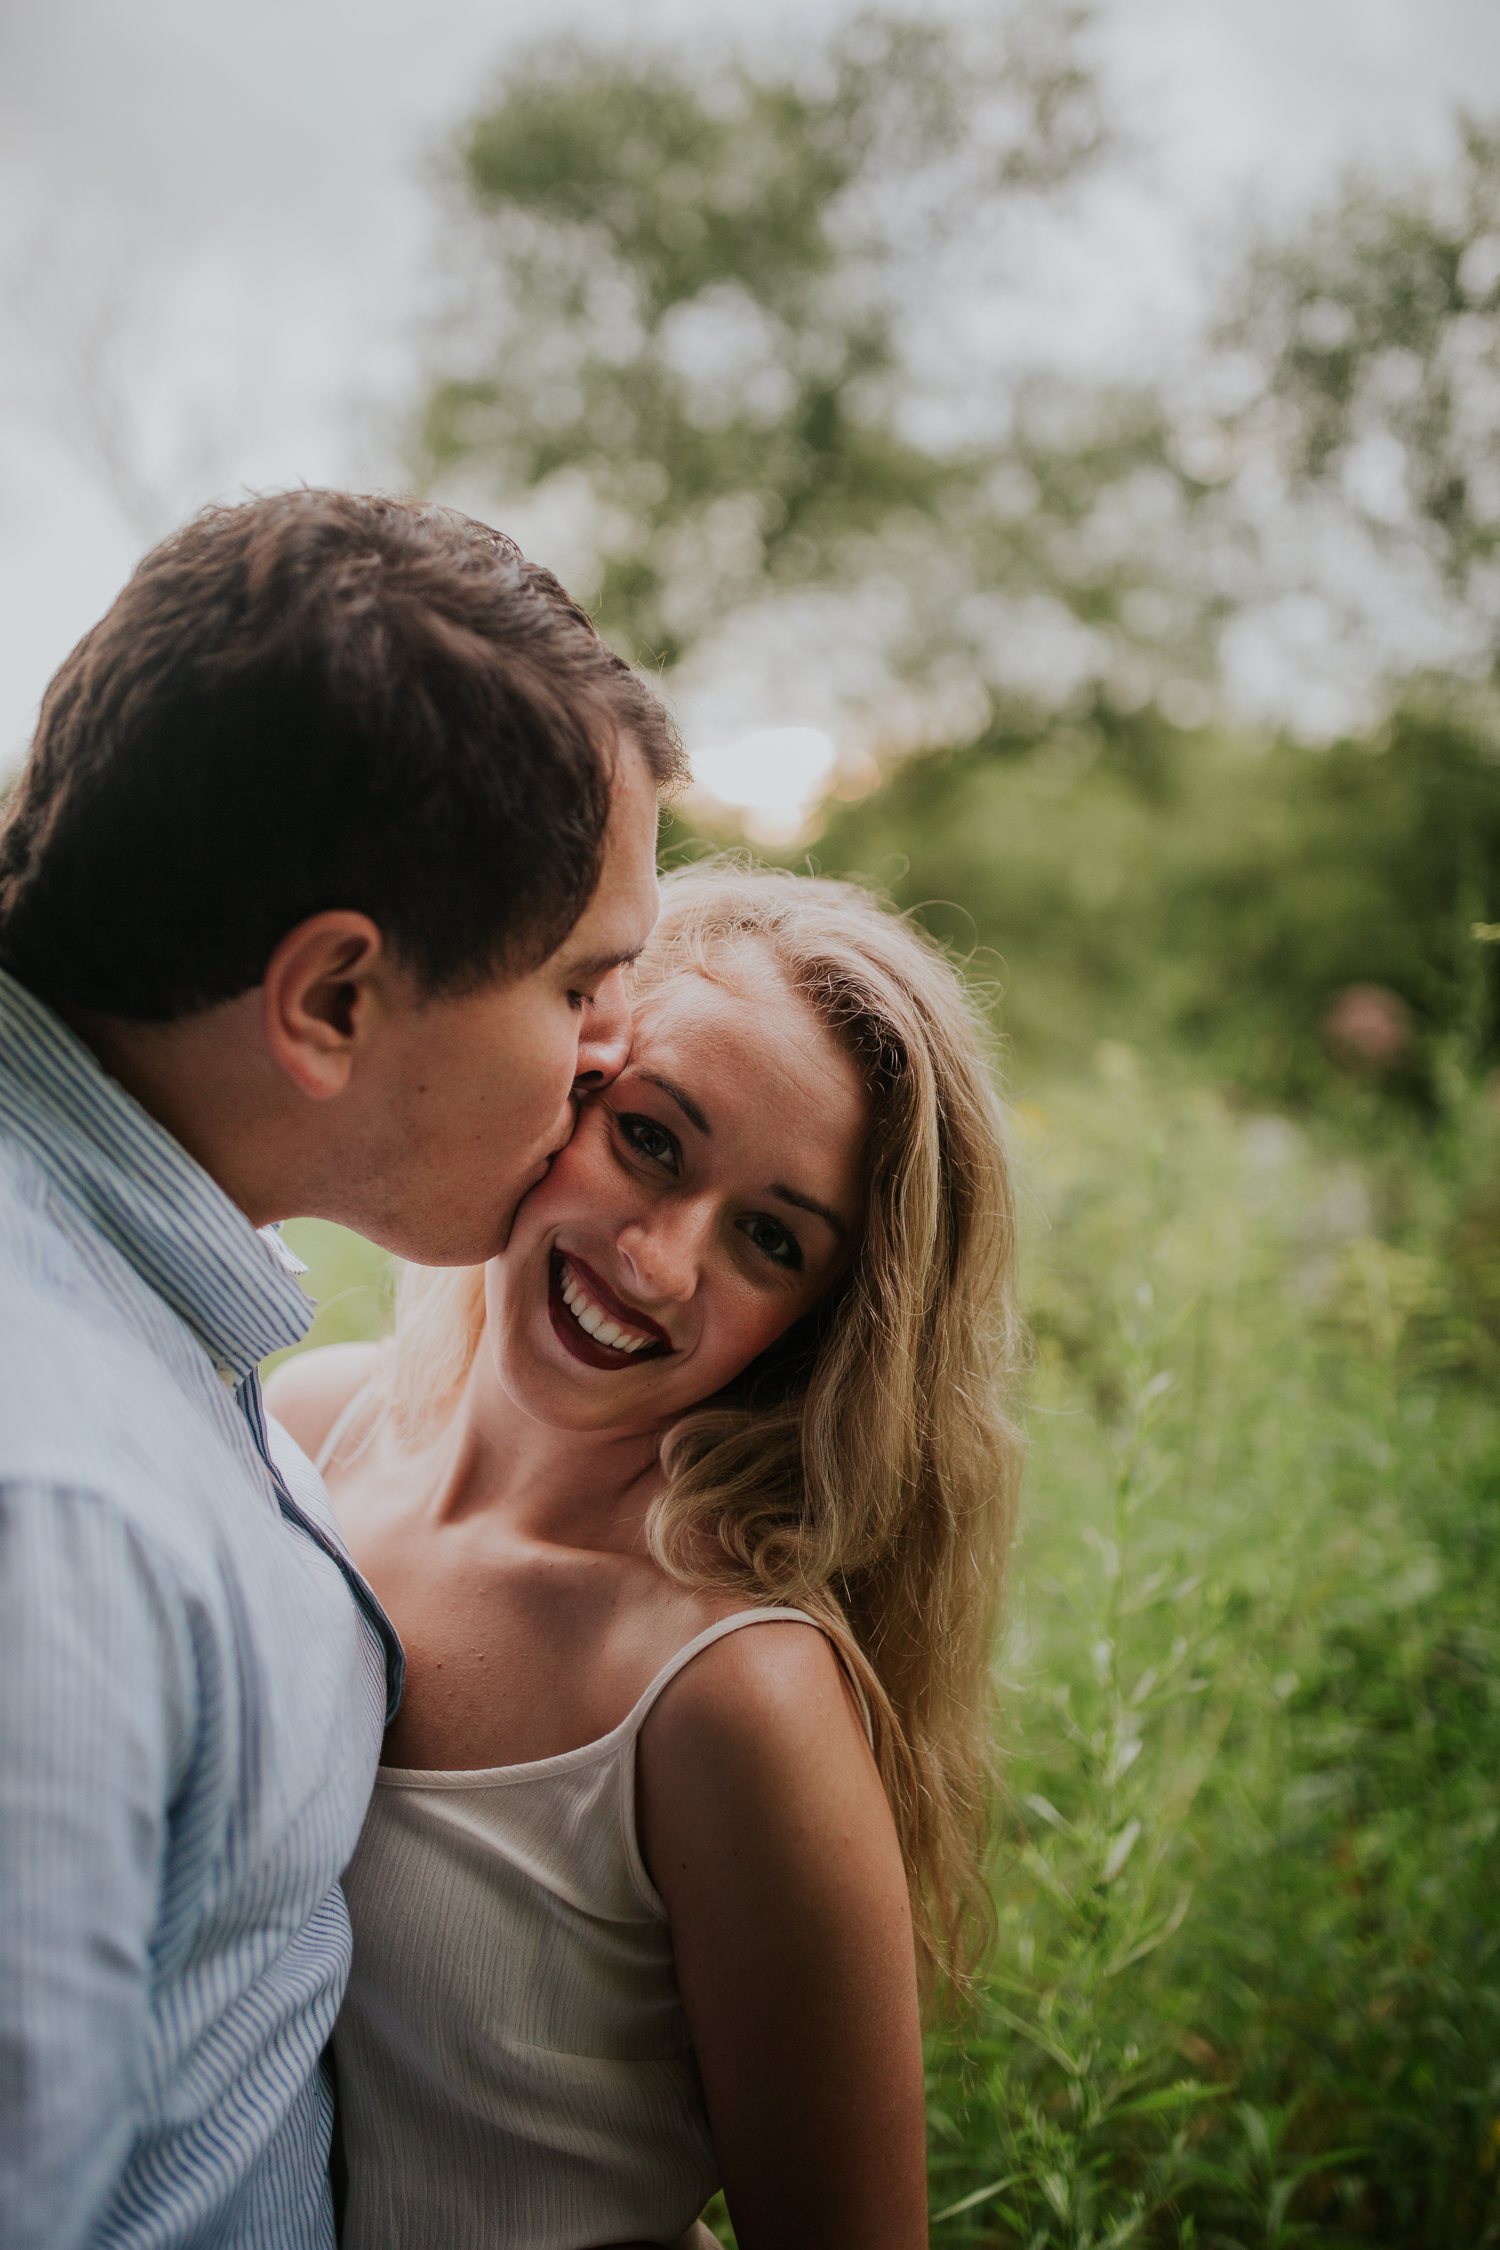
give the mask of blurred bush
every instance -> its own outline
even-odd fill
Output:
[[[1079,1063],[1103,1037],[1124,1037],[1263,1100],[1362,1108],[1376,1089],[1432,1109],[1497,1058],[1495,916],[1500,915],[1500,712],[1490,700],[1437,683],[1409,691],[1374,740],[1345,740],[1314,754],[1293,743],[1176,730],[1154,709],[1123,718],[1103,706],[1071,723],[904,762],[881,791],[853,807],[832,807],[814,854],[828,872],[860,871],[878,880],[995,982],[1020,1084]],[[1395,995],[1391,1039],[1368,1052],[1338,1035],[1337,996],[1364,985]]]
[[[1500,1121],[1479,1101],[1426,1149],[1427,1198],[1417,1215],[1402,1184],[1414,1147],[1399,1134],[1361,1170],[1279,1117],[1236,1114],[1211,1095],[1163,1089],[1133,1050],[1116,1041],[1050,1106],[1022,1113],[1034,1193],[1030,1294],[1037,1344],[1035,1447],[1007,1678],[1011,1830],[997,1870],[1003,1938],[980,2029],[933,2046],[934,2241],[1013,2245],[1374,2243],[1431,2248],[1500,2239],[1500,1935],[1491,1890],[1500,1819],[1500,1418],[1493,1391],[1450,1379],[1472,1348],[1447,1253],[1456,1215],[1495,1170]]]

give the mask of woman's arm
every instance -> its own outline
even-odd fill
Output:
[[[666,1691],[643,1727],[638,1754],[638,1825],[643,1853],[670,1915],[675,1959],[725,2189],[741,2250],[921,2250],[927,2241],[923,2080],[912,1929],[901,1853],[877,1771],[840,1667],[826,1639],[813,1628],[782,1624],[742,1629],[705,1650]]]

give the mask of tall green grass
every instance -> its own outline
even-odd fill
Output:
[[[1390,1120],[1360,1139],[1237,1110],[1216,1094],[1153,1080],[1131,1049],[1109,1045],[1088,1074],[1020,1112],[1028,1310],[1035,1334],[1030,1463],[1002,1685],[1007,1807],[994,1857],[1001,1940],[975,2018],[930,2044],[933,2244],[1067,2250],[1143,2245],[1381,2244],[1433,2250],[1500,2242],[1500,1116],[1487,1095],[1456,1087],[1437,1127]],[[381,1315],[379,1260],[336,1230],[289,1229],[329,1303],[317,1334],[369,1332]]]
[[[1484,1096],[1464,1097],[1434,1139],[1403,1132],[1359,1165],[1278,1118],[1239,1116],[1212,1094],[1153,1090],[1129,1049],[1103,1048],[1092,1081],[1029,1114],[1030,1308],[1036,1335],[1032,1462],[1004,1672],[1009,1810],[995,1866],[1001,1940],[977,2022],[930,2052],[934,2241],[1066,2250],[1132,2244],[1478,2244],[1500,2240],[1500,1404],[1493,1389],[1485,1226],[1497,1122]]]

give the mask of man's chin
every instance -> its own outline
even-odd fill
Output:
[[[483,1231],[469,1230],[456,1234],[449,1213],[408,1217],[375,1227],[367,1221],[362,1227],[358,1217],[344,1217],[341,1222],[364,1234],[389,1254],[410,1265],[437,1269],[485,1265],[505,1250],[521,1203],[519,1198]]]
[[[346,1208],[324,1214],[364,1234],[381,1248],[408,1263],[430,1267],[481,1266],[507,1249],[518,1217],[531,1194],[545,1183],[558,1150],[554,1150],[509,1185],[508,1199],[497,1208],[491,1203],[480,1223],[475,1223],[476,1199],[465,1195],[461,1187],[410,1208],[388,1208],[379,1214]],[[486,1187],[493,1193],[493,1180]]]
[[[544,1185],[550,1172],[554,1154],[561,1153],[555,1150],[526,1183],[509,1207],[498,1235],[494,1249],[488,1254],[497,1256],[508,1247],[517,1218],[533,1194]]]
[[[523,1194],[511,1207],[492,1245],[485,1254],[483,1262],[503,1254],[508,1248],[525,1195]]]
[[[447,1262],[474,1265],[484,1264],[506,1253],[519,1216],[528,1196],[541,1183],[538,1179],[518,1193],[484,1239],[476,1239],[461,1255]]]

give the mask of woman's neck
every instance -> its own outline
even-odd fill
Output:
[[[434,1450],[441,1464],[429,1504],[436,1521],[449,1521],[484,1513],[519,1537],[570,1547],[639,1549],[646,1511],[662,1484],[658,1461],[661,1432],[654,1430],[567,1431],[540,1424],[522,1412],[504,1392],[481,1347],[452,1418]]]

